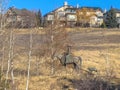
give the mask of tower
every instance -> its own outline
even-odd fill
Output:
[[[67,6],[68,4],[68,2],[66,0],[64,3],[64,6]]]

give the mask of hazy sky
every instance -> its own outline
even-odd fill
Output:
[[[63,5],[64,1],[67,1],[69,5],[76,6],[78,3],[80,7],[84,6],[93,7],[101,7],[104,11],[104,9],[108,9],[106,10],[110,9],[111,6],[115,8],[116,8],[120,9],[120,0],[11,0],[9,6],[13,6],[20,9],[22,8],[26,8],[30,10],[36,10],[40,9],[43,15],[46,14],[46,13],[51,11]]]

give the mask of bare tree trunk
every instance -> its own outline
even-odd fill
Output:
[[[54,51],[53,50],[54,46],[53,48],[54,37],[52,29],[53,29],[52,26],[53,28],[53,23],[52,21],[51,28],[51,58],[52,56]],[[52,62],[51,67],[51,74],[54,74],[54,68],[53,59],[51,59],[51,64]]]
[[[13,86],[15,82],[14,79],[14,72],[13,74],[14,69],[14,67],[13,69],[14,64],[15,63],[11,62],[11,76]]]
[[[2,14],[1,13],[0,20],[0,28],[2,31],[2,22],[3,22],[2,18]],[[0,12],[2,12],[1,10]]]
[[[1,66],[1,72],[3,73],[4,66],[5,54],[5,45],[4,47],[5,43],[4,45],[5,41],[3,41],[2,53],[2,57]]]
[[[0,3],[0,28],[2,31],[2,24],[3,20],[2,18],[3,14],[2,16],[3,12],[2,9],[3,7],[2,2],[3,4],[3,0],[1,0]]]
[[[30,44],[29,48],[28,61],[28,65],[27,78],[26,86],[26,90],[28,90],[29,86],[30,71],[31,61],[32,46],[33,39],[32,41],[33,37],[32,39],[32,28],[30,31]]]
[[[51,39],[52,43],[51,44],[51,58],[53,54],[53,40],[54,36],[52,34]],[[52,59],[52,63],[51,66],[52,64],[52,69],[51,74],[54,74],[54,62],[52,58],[51,61]]]
[[[9,44],[9,48],[8,61],[7,65],[8,64],[6,75],[6,79],[5,84],[7,84],[8,76],[10,70],[11,62],[11,55],[12,43],[12,37],[13,31],[11,29],[10,33]],[[4,89],[6,90],[6,88]]]
[[[3,70],[4,72],[4,68],[5,56],[5,51],[6,41],[8,41],[8,37],[6,35],[6,31],[4,31],[6,30],[2,31],[1,35],[2,39],[1,37],[2,43],[2,55],[1,59],[2,57],[1,64],[1,72],[4,73]]]
[[[14,54],[14,35],[12,33],[12,41],[11,45],[12,43],[11,52],[11,75],[12,83],[14,86],[15,81],[14,83],[14,71],[13,73],[14,69],[14,60],[13,62]]]

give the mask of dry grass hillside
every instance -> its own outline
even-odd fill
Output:
[[[81,89],[76,89],[79,84],[77,85],[78,81],[84,78],[98,77],[102,79],[103,81],[108,80],[112,83],[118,84],[120,85],[120,34],[120,30],[115,29],[111,30],[103,29],[92,29],[86,28],[88,29],[75,28],[71,28],[73,29],[67,29],[69,37],[72,42],[72,52],[75,56],[79,56],[81,57],[83,61],[82,66],[82,71],[81,69],[79,73],[74,70],[72,65],[68,65],[65,69],[65,67],[61,65],[59,61],[54,61],[53,65],[54,67],[54,74],[51,74],[51,59],[50,57],[42,56],[42,52],[42,48],[45,48],[41,45],[44,43],[44,30],[34,30],[33,33],[33,45],[31,63],[30,75],[29,90],[83,90]],[[15,36],[14,43],[14,54],[17,54],[14,58],[14,74],[17,90],[25,90],[26,83],[27,69],[28,54],[29,46],[29,30],[14,30],[14,38]],[[88,69],[86,68],[90,67],[97,68],[97,72],[93,72],[93,76],[89,77]],[[4,64],[4,70],[6,70],[7,66],[7,58],[9,57],[6,57]],[[6,56],[9,56],[8,55],[7,51],[6,52]],[[38,54],[41,54],[40,58]],[[7,50],[7,46],[6,49]]]

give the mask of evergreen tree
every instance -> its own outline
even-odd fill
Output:
[[[36,14],[37,26],[40,27],[42,22],[42,15],[40,9]]]
[[[116,14],[115,13],[115,9],[111,8],[107,13],[106,19],[105,22],[106,27],[111,28],[116,28],[118,24],[117,23]]]

